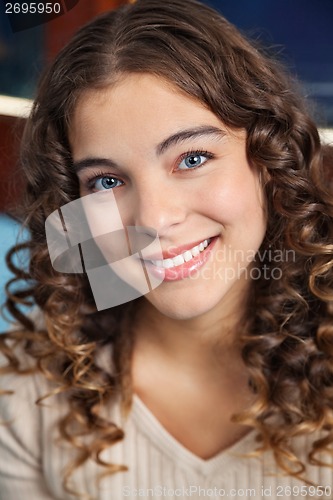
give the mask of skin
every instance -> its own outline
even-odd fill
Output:
[[[153,227],[158,232],[162,250],[218,236],[211,255],[196,277],[163,283],[142,299],[135,331],[132,375],[134,390],[171,434],[200,458],[208,459],[235,442],[249,430],[230,421],[231,416],[251,404],[253,397],[248,388],[246,370],[242,362],[237,342],[249,287],[252,262],[250,258],[259,248],[265,234],[266,224],[263,194],[256,169],[250,165],[246,155],[246,131],[228,129],[211,110],[154,75],[128,75],[103,91],[89,90],[81,96],[72,120],[70,137],[73,159],[77,163],[88,158],[101,158],[99,164],[79,170],[78,175],[83,196],[102,189],[100,180],[90,181],[95,176],[110,176],[119,180],[113,191],[124,225]],[[203,126],[217,127],[221,134],[208,134],[171,144],[161,154],[156,147],[177,132]],[[201,167],[184,171],[183,154],[189,151],[208,151],[214,158],[201,155]],[[105,165],[105,159],[113,165]]]

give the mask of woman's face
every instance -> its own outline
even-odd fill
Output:
[[[87,91],[80,99],[73,117],[70,138],[74,163],[78,166],[81,196],[99,192],[101,197],[112,191],[124,225],[151,228],[157,231],[164,259],[146,256],[144,263],[151,274],[161,279],[162,284],[146,295],[146,299],[162,313],[173,318],[190,319],[217,309],[226,311],[239,306],[252,274],[252,261],[263,240],[266,228],[263,194],[256,169],[249,165],[246,154],[246,135],[244,130],[230,130],[214,114],[198,101],[184,94],[165,81],[146,74],[134,74],[125,77],[116,84],[102,91]],[[93,221],[101,225],[113,214],[105,213],[105,220]]]

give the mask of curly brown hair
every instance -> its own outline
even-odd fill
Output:
[[[81,29],[61,52],[41,79],[33,109],[25,130],[21,153],[21,163],[26,179],[26,194],[22,205],[23,223],[30,231],[30,240],[13,248],[8,255],[8,265],[16,276],[7,286],[7,309],[22,325],[22,330],[1,337],[1,349],[8,357],[10,369],[20,373],[20,365],[11,342],[22,343],[26,352],[36,360],[36,369],[58,384],[57,391],[65,394],[68,401],[68,413],[59,424],[61,437],[77,449],[77,459],[70,464],[65,476],[65,486],[69,490],[70,473],[89,459],[94,459],[107,474],[122,470],[122,466],[103,462],[100,457],[102,450],[123,438],[123,431],[102,416],[101,409],[117,394],[121,393],[124,412],[131,406],[131,355],[133,340],[131,327],[141,299],[98,313],[85,274],[61,274],[52,269],[45,237],[45,219],[55,210],[80,196],[78,179],[73,169],[68,131],[77,100],[85,89],[97,89],[112,85],[127,73],[148,73],[165,79],[209,108],[230,128],[246,130],[248,160],[260,168],[267,202],[267,231],[260,250],[260,255],[268,255],[257,264],[270,266],[268,251],[293,251],[294,261],[273,262],[281,269],[281,280],[252,280],[242,342],[242,353],[256,401],[250,409],[233,418],[258,430],[261,437],[260,451],[272,449],[278,466],[290,474],[301,478],[307,466],[294,453],[290,444],[291,438],[320,430],[324,431],[322,439],[314,442],[308,457],[308,463],[323,464],[316,457],[319,451],[328,450],[333,441],[332,394],[333,370],[333,206],[325,171],[332,163],[320,141],[317,129],[296,86],[277,61],[254,43],[250,42],[218,13],[194,0],[141,0],[100,16]],[[45,315],[45,328],[38,330],[32,319],[20,312],[19,305],[32,298]],[[96,362],[97,353],[107,344],[112,344],[114,374],[106,373]],[[13,257],[24,248],[30,251],[30,264],[28,273],[14,264]],[[30,284],[25,290],[11,292],[13,280],[28,279]]]

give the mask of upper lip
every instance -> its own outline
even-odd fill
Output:
[[[189,250],[198,245],[202,242],[209,239],[212,239],[213,237],[205,237],[201,239],[194,242],[178,246],[171,246],[166,250],[162,250],[162,253],[157,253],[151,254],[148,256],[144,255],[144,260],[157,260],[171,258],[183,253],[188,250]]]

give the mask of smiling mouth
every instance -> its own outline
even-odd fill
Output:
[[[200,243],[192,248],[181,253],[172,258],[169,258],[161,260],[148,260],[155,266],[161,268],[170,269],[175,267],[180,266],[185,263],[190,262],[208,247],[212,240],[212,237],[204,240]]]

